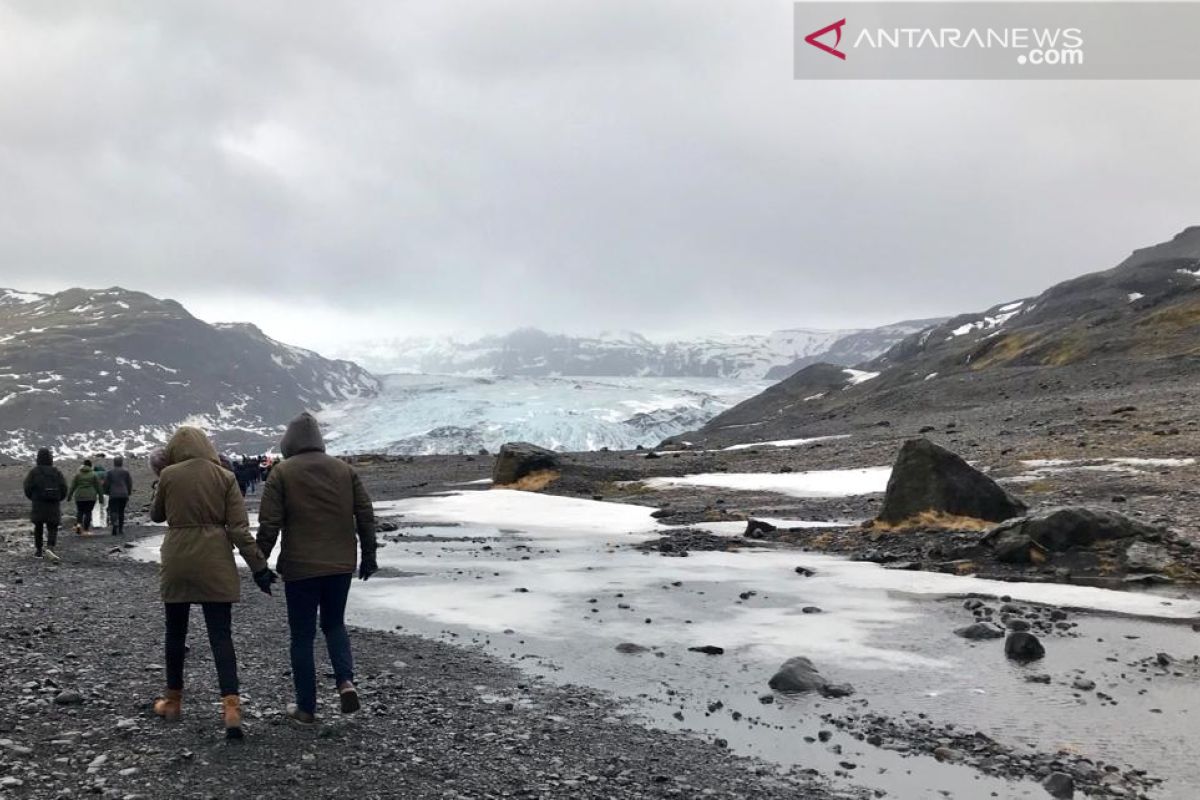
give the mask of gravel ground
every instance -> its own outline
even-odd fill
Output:
[[[350,718],[337,715],[328,696],[318,730],[296,729],[281,714],[290,694],[283,598],[262,596],[247,579],[234,617],[248,736],[242,743],[226,743],[221,734],[214,674],[199,614],[194,613],[183,722],[168,725],[153,717],[148,702],[162,689],[161,625],[155,567],[126,560],[112,537],[66,537],[58,550],[65,560],[58,568],[32,558],[26,530],[10,518],[4,525],[4,566],[0,578],[0,752],[0,797],[210,798],[425,797],[452,798],[549,797],[642,798],[673,797],[844,798],[799,774],[789,774],[727,753],[717,744],[648,729],[621,717],[606,699],[587,690],[536,685],[521,673],[475,651],[390,633],[356,630],[352,633],[365,710]]]

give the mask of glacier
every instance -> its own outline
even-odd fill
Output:
[[[624,449],[655,445],[663,439],[701,426],[717,414],[766,388],[771,382],[712,378],[666,378],[478,377],[400,374],[384,377],[382,393],[373,398],[355,399],[325,407],[319,413],[331,451],[345,454],[370,452],[397,455],[420,455],[493,451],[505,442],[521,440],[564,451]]]

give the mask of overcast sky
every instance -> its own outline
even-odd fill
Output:
[[[251,319],[279,338],[326,349],[355,338],[505,330],[523,325],[578,332],[624,328],[662,334],[761,331],[785,327],[846,327],[980,309],[1083,272],[1112,266],[1134,247],[1154,243],[1200,220],[1200,112],[1194,83],[1096,82],[796,82],[791,79],[791,3],[780,0],[552,0],[376,2],[108,2],[0,2],[0,285],[38,291],[119,285],[177,299],[206,319]]]

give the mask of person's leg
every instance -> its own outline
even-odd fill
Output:
[[[85,501],[79,500],[75,500],[76,510],[76,532],[79,533],[83,531],[84,513],[84,505]]]
[[[92,515],[96,500],[89,501],[78,501],[78,507],[80,518],[80,523],[85,532],[90,532],[92,528]]]
[[[313,646],[316,630],[318,605],[320,598],[320,589],[315,579],[285,582],[285,591],[290,632],[290,656],[296,696],[296,707],[305,714],[316,714],[316,691]]]
[[[341,687],[344,683],[353,681],[354,675],[351,644],[344,620],[345,611],[352,578],[350,574],[321,577],[320,612],[320,626],[325,639],[331,664],[334,670],[336,686]]]
[[[51,522],[46,523],[47,532],[46,541],[46,545],[50,550],[55,550],[57,546],[57,538],[59,526],[59,522]]]
[[[168,690],[182,691],[184,684],[184,666],[190,611],[190,603],[164,603],[166,629],[165,644],[166,678]]]
[[[128,501],[124,498],[112,498],[109,502],[109,517],[113,535],[118,535],[123,533],[124,524],[125,508]]]
[[[33,522],[34,528],[35,556],[37,557],[41,557],[43,552],[43,534],[44,522]]]
[[[203,603],[203,609],[209,640],[217,670],[220,691],[222,696],[239,694],[239,686],[236,655],[231,634],[231,625],[232,603]]]

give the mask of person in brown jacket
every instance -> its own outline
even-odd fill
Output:
[[[314,724],[317,703],[313,648],[318,617],[332,665],[342,713],[352,713],[361,708],[354,680],[350,639],[343,619],[360,546],[359,578],[365,580],[377,571],[375,525],[372,503],[355,471],[343,461],[327,455],[316,418],[305,412],[290,423],[280,445],[283,459],[271,471],[262,492],[257,540],[259,548],[268,558],[282,532],[282,549],[277,565],[284,582],[291,638],[290,655],[297,702],[287,708],[290,719],[305,725]]]
[[[246,509],[232,474],[221,468],[214,447],[200,429],[186,426],[178,429],[165,449],[166,466],[161,471],[151,511],[151,520],[169,525],[161,550],[160,587],[165,613],[166,695],[154,702],[155,713],[167,720],[177,720],[181,714],[185,650],[191,603],[201,604],[222,696],[223,717],[227,738],[242,738],[239,688],[236,657],[231,636],[232,604],[240,600],[240,579],[231,551],[236,547],[250,568],[260,589],[269,595],[276,577],[250,533]]]

